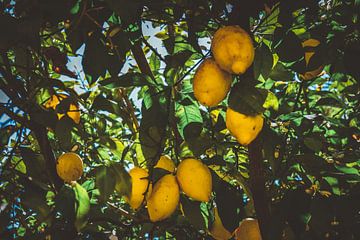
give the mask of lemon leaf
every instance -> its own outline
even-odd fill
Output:
[[[90,209],[90,200],[87,191],[79,184],[77,182],[73,188],[75,195],[75,213],[76,211],[75,223],[74,223],[77,230],[78,231],[79,231],[86,226],[88,220],[88,216]]]
[[[269,91],[268,90],[268,94],[266,99],[263,105],[264,108],[267,109],[272,108],[277,111],[279,107],[279,103],[278,99],[275,94]]]

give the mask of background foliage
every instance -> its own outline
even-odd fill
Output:
[[[237,23],[237,19],[244,19],[238,13],[245,10],[256,49],[253,73],[258,89],[271,91],[265,103],[273,107],[265,110],[266,123],[260,137],[266,191],[271,220],[268,224],[270,239],[359,239],[360,216],[359,159],[360,124],[359,119],[359,22],[360,4],[359,0],[291,1],[174,0],[170,1],[120,0],[73,0],[69,1],[43,0],[0,0],[0,99],[0,239],[105,239],[114,234],[120,239],[164,238],[193,239],[211,239],[206,230],[212,223],[215,203],[226,228],[233,232],[241,219],[255,215],[249,176],[248,149],[239,145],[225,128],[226,99],[218,108],[204,108],[194,99],[191,82],[195,69],[202,60],[209,55],[209,41],[215,30],[224,25]],[[186,156],[195,156],[212,168],[214,194],[211,202],[199,204],[182,195],[181,200],[184,216],[179,210],[169,219],[157,224],[149,222],[145,208],[135,214],[121,197],[129,194],[131,183],[126,170],[135,165],[148,165],[152,179],[157,179],[162,173],[151,169],[162,153],[168,154],[177,163]],[[74,151],[82,157],[86,166],[84,175],[73,188],[63,184],[56,175],[55,166],[56,158],[65,151]],[[310,37],[321,41],[308,67],[323,65],[325,70],[320,76],[304,82],[298,76],[305,71],[304,49],[300,43]],[[67,114],[58,120],[56,113],[66,113],[71,103],[77,103],[82,116],[78,125]],[[46,109],[43,104],[55,93],[69,96],[54,109]],[[234,86],[231,94],[243,96],[243,88]],[[234,76],[240,84],[248,76]],[[248,106],[238,106],[249,112]]]

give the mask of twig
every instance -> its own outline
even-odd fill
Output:
[[[161,56],[155,48],[146,40],[144,36],[142,36],[142,39],[146,46],[150,48],[161,61],[166,62],[165,58]]]
[[[187,71],[183,76],[174,83],[174,86],[176,86],[182,82],[188,74],[190,74],[204,59],[210,55],[211,51],[208,51],[202,58]]]

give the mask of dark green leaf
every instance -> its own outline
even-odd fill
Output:
[[[107,56],[107,51],[103,42],[102,41],[103,35],[98,32],[93,32],[87,41],[85,47],[84,55],[82,59],[82,63],[84,72],[90,76],[89,85],[95,83],[100,76],[104,75],[106,70]]]
[[[153,96],[147,93],[143,99],[142,110],[143,117],[141,121],[139,134],[142,151],[145,158],[147,162],[157,159],[159,154],[161,153],[164,146],[165,140],[164,136],[168,120],[168,115],[167,111],[168,101],[163,94],[158,94]]]
[[[114,171],[112,171],[110,167],[105,166],[101,166],[96,169],[96,178],[95,183],[100,192],[99,200],[103,202],[105,202],[110,196],[114,191],[116,182],[116,178]]]
[[[117,77],[106,78],[106,79],[100,82],[101,85],[107,88],[112,89],[121,87],[142,86],[150,85],[154,84],[152,79],[148,76],[144,74],[135,72],[133,73],[127,73],[121,76]]]
[[[186,197],[185,196],[181,196],[181,200],[182,208],[184,212],[185,217],[187,218],[192,225],[198,229],[206,229],[206,224],[203,215],[201,214],[201,210],[200,206],[201,202],[196,201],[192,201]]]
[[[300,40],[293,31],[288,31],[282,40],[282,41],[278,47],[277,45],[276,51],[279,56],[279,59],[284,62],[294,62],[298,60],[304,56],[304,50],[303,48]]]
[[[285,81],[283,82],[291,81],[293,80],[294,74],[285,68],[283,64],[279,62],[277,62],[277,63],[274,67],[270,73],[269,78],[270,78],[276,81]]]
[[[115,189],[121,197],[122,196],[127,196],[129,199],[131,196],[131,192],[132,186],[131,177],[127,171],[125,169],[122,164],[118,163],[115,163],[110,165],[111,170],[114,172],[115,176],[116,183],[115,185]]]
[[[71,150],[69,149],[73,146],[72,137],[72,128],[74,127],[74,123],[73,120],[66,115],[64,115],[58,122],[56,125],[55,132],[57,137],[60,142],[61,146],[66,150]]]
[[[220,179],[218,179],[216,188],[214,190],[216,194],[216,205],[218,209],[219,215],[225,228],[232,232],[236,229],[239,224],[240,220],[242,217],[243,202],[242,195],[235,187],[224,181]]]
[[[320,151],[322,148],[322,142],[321,138],[311,137],[305,137],[304,139],[304,143],[307,147],[316,152]]]
[[[268,94],[267,90],[259,89],[249,85],[245,82],[239,82],[234,85],[231,90],[228,101],[229,107],[234,110],[243,114],[252,116],[263,113],[264,109],[263,105]]]
[[[73,189],[69,186],[67,185],[63,185],[59,192],[56,196],[55,201],[55,210],[60,213],[63,217],[67,219],[71,222],[74,222],[75,218],[75,193]]]
[[[192,100],[192,105],[181,105],[180,103],[176,103],[176,110],[175,108],[176,113],[175,115],[178,119],[177,123],[178,129],[182,137],[186,140],[190,138],[195,138],[199,136],[202,130],[203,120],[200,112],[198,103],[193,101]]]
[[[258,48],[257,47],[255,52],[254,67],[254,75],[255,79],[259,79],[260,74],[262,75],[264,79],[267,79],[269,75],[273,65],[273,56],[269,48],[266,44],[262,43]]]

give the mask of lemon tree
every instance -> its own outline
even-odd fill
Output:
[[[360,128],[359,111],[359,21],[360,5],[358,0],[298,1],[235,1],[217,0],[177,1],[83,0],[59,1],[20,1],[0,0],[0,239],[114,239],[240,239],[285,240],[359,239],[359,155]]]

